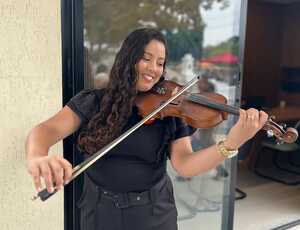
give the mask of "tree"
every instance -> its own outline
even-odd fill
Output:
[[[204,26],[199,9],[200,6],[208,10],[214,2],[222,3],[224,8],[229,4],[227,0],[130,0],[126,1],[112,0],[84,0],[84,24],[86,40],[93,49],[103,49],[116,46],[133,28],[144,26],[151,26],[159,28],[167,33],[169,38],[173,41],[178,41],[185,51],[187,47],[187,42],[180,39],[185,38],[190,35],[193,42],[200,42],[194,46],[200,48],[202,45],[202,35]],[[201,52],[200,49],[197,51],[192,51],[198,58]],[[176,59],[180,56],[173,54]]]
[[[171,30],[167,30],[166,34],[166,38],[169,50],[169,59],[176,62],[180,61],[184,54],[188,53],[192,54],[193,58],[200,59],[202,55],[203,30],[201,29],[190,30],[186,29],[180,29],[175,32]]]

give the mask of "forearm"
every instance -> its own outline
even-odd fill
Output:
[[[241,147],[244,143],[255,135],[259,130],[263,128],[266,123],[268,119],[268,115],[265,112],[252,109],[247,110],[247,111],[240,109],[240,113],[239,118],[237,122],[230,130],[227,136],[225,141],[218,146],[214,145],[208,148],[195,152],[193,152],[190,142],[189,138],[182,138],[172,142],[171,149],[171,161],[174,168],[179,174],[185,177],[192,177],[209,170],[215,167],[228,157],[231,151],[233,155],[236,150]]]
[[[219,164],[226,159],[226,158],[219,153],[216,145],[214,145],[207,148],[182,156],[180,169],[179,167],[178,169],[178,173],[182,176],[187,177],[192,177],[205,172],[211,169],[216,167]]]

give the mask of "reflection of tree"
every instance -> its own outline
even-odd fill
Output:
[[[233,36],[226,41],[214,46],[208,46],[203,49],[203,54],[204,52],[205,57],[209,57],[213,56],[227,52],[229,52],[237,56],[239,56],[239,37],[237,36]]]
[[[205,9],[209,10],[214,2],[221,2],[225,8],[228,4],[228,0],[140,0],[130,0],[126,1],[112,0],[84,0],[84,11],[85,35],[92,52],[92,59],[97,60],[96,51],[102,48],[103,52],[107,48],[116,46],[118,42],[124,38],[132,28],[144,26],[153,26],[161,29],[168,33],[168,40],[178,43],[176,47],[182,49],[176,53],[170,53],[174,59],[178,59],[184,51],[190,52],[198,58],[201,54],[202,36],[204,26],[201,17],[199,10],[200,6]],[[189,50],[188,45],[192,40],[192,50]]]
[[[203,32],[202,28],[200,29],[189,30],[187,29],[180,29],[174,33],[174,31],[168,30],[167,29],[166,36],[167,41],[169,48],[169,59],[176,62],[180,61],[183,56],[187,53],[191,53],[195,59],[200,59],[202,55],[202,50]]]

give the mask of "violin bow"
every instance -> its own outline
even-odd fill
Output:
[[[197,76],[187,83],[185,86],[175,93],[165,102],[135,125],[128,130],[122,134],[117,138],[99,150],[83,162],[73,168],[72,176],[70,180],[71,181],[73,180],[79,175],[91,166],[113,148],[141,126],[163,109],[170,103],[186,91],[196,83],[200,78],[200,76]],[[58,190],[55,188],[53,193],[49,193],[46,188],[45,188],[32,198],[33,201],[39,198],[40,198],[41,202],[46,200],[57,192]]]

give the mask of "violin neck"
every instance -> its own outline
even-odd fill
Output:
[[[188,96],[188,100],[208,107],[214,109],[221,111],[222,111],[235,115],[239,116],[239,109],[235,107],[228,105],[216,102],[204,96],[197,94],[191,94]]]

